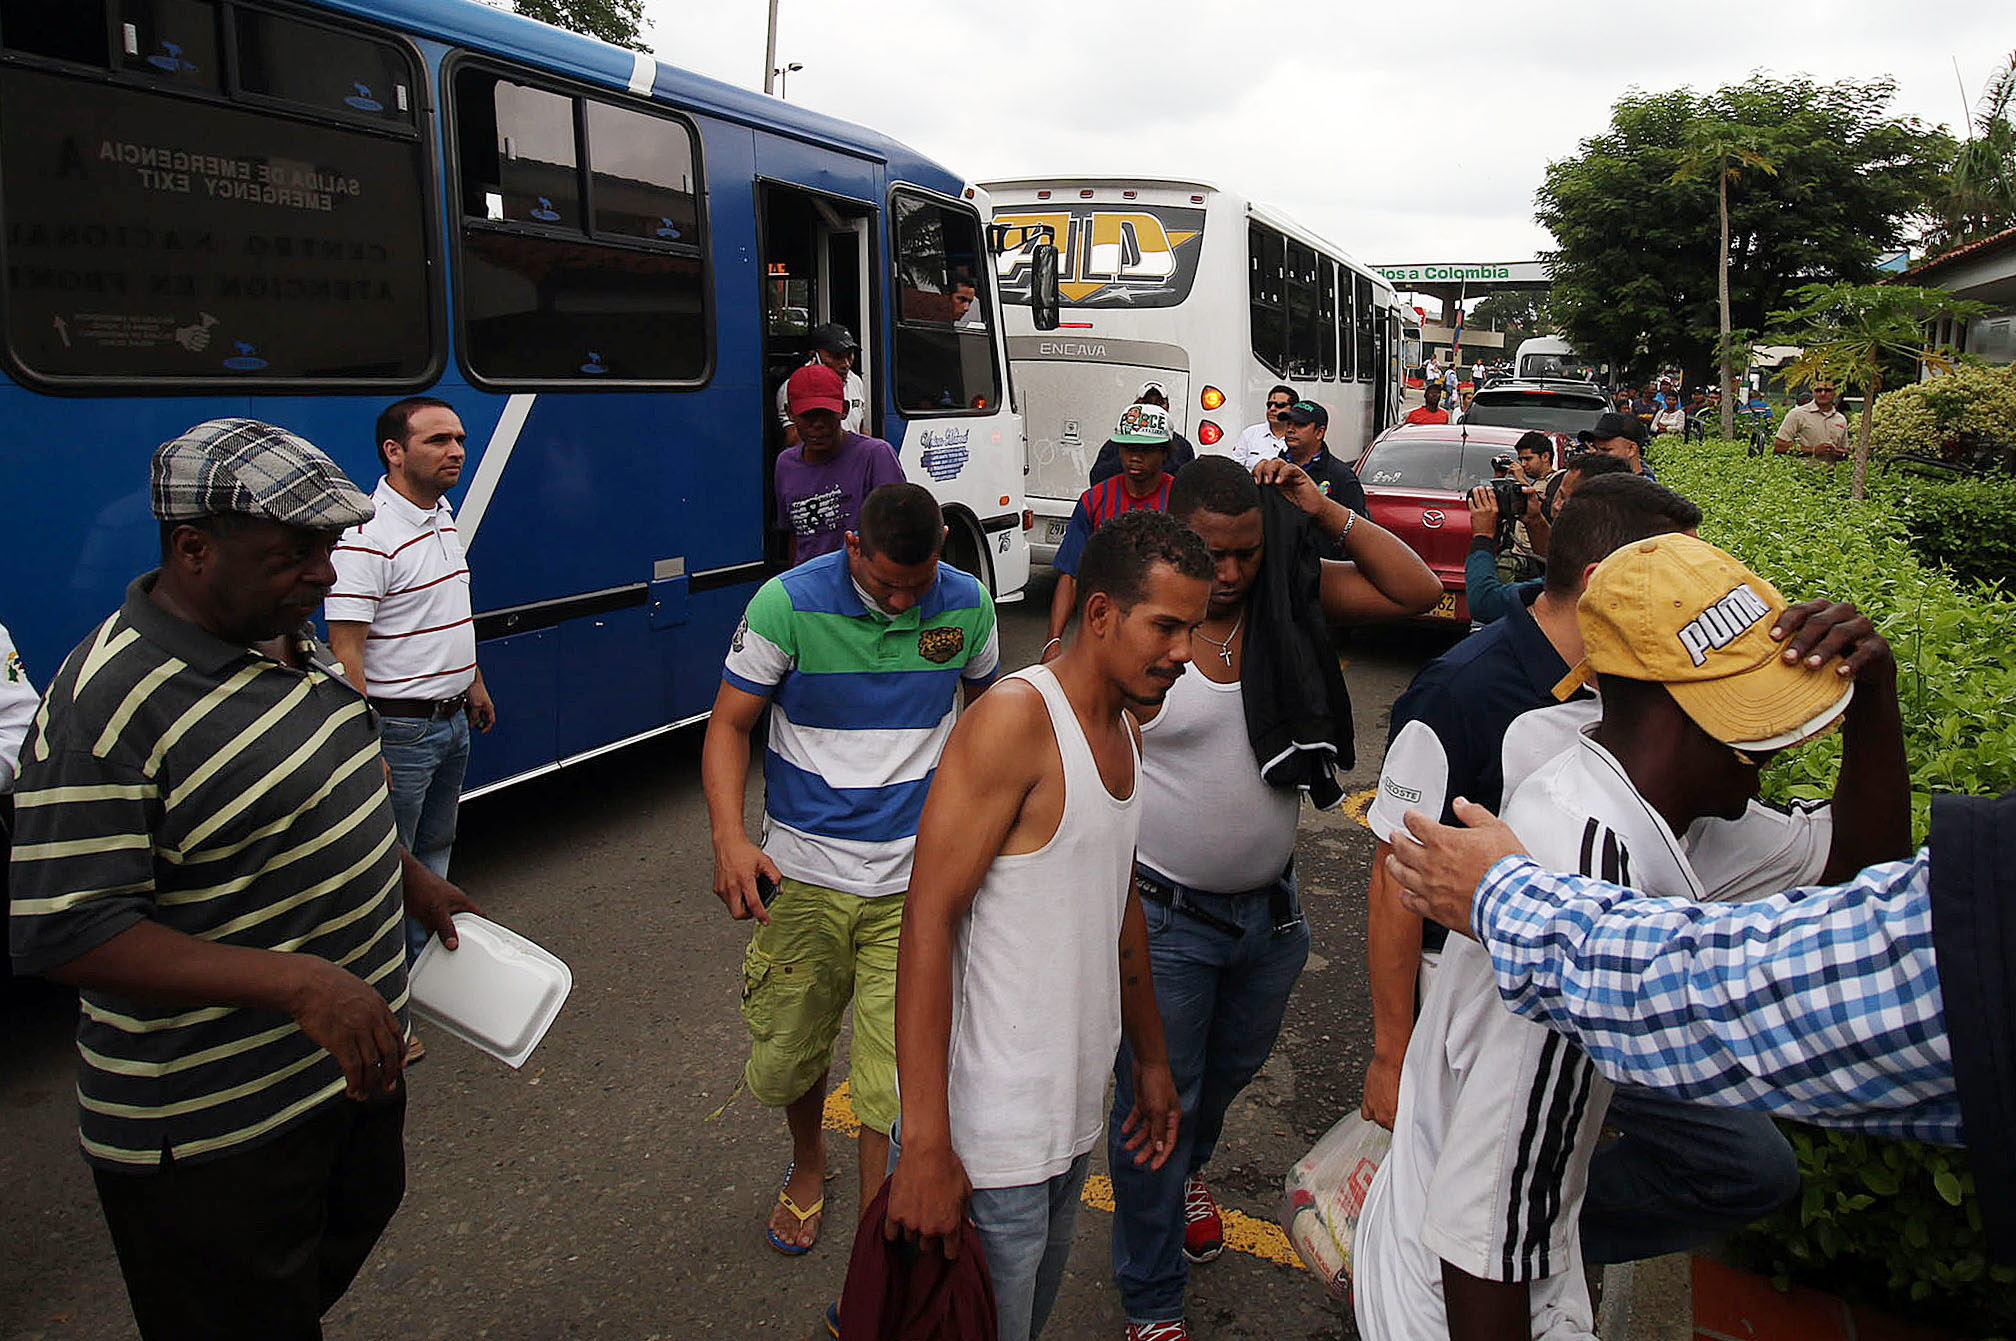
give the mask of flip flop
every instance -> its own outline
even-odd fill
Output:
[[[788,1185],[795,1168],[795,1161],[788,1166],[777,1195],[778,1202],[796,1218],[801,1228],[807,1220],[822,1213],[825,1199],[821,1197],[808,1208],[800,1209],[788,1194]],[[765,1234],[770,1246],[778,1253],[789,1256],[799,1256],[808,1253],[813,1244],[802,1245],[785,1241],[766,1223]]]
[[[835,1338],[840,1337],[839,1300],[828,1305],[824,1317],[825,1325],[830,1337]]]

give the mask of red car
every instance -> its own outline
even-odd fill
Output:
[[[1455,425],[1397,425],[1375,438],[1355,467],[1367,497],[1372,519],[1407,543],[1426,562],[1442,582],[1446,595],[1423,619],[1469,622],[1464,592],[1464,566],[1472,535],[1466,498],[1469,489],[1494,478],[1494,459],[1510,458],[1525,429]],[[1554,436],[1556,466],[1564,459],[1565,438]]]

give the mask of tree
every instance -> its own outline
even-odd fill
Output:
[[[1762,152],[1764,135],[1752,128],[1713,119],[1691,124],[1684,137],[1681,162],[1670,180],[1680,182],[1712,177],[1717,186],[1720,233],[1716,261],[1719,326],[1717,348],[1721,393],[1721,436],[1726,440],[1734,437],[1735,382],[1732,374],[1733,334],[1729,286],[1730,240],[1729,189],[1746,168],[1775,176],[1776,164]]]
[[[642,35],[643,0],[512,0],[512,7],[520,14],[633,50],[647,51]]]
[[[1787,369],[1787,381],[1804,385],[1826,376],[1862,390],[1865,397],[1854,452],[1852,497],[1864,498],[1875,405],[1884,385],[1886,365],[1901,358],[1944,372],[1954,366],[1957,357],[1949,350],[1927,348],[1924,337],[1926,324],[1943,317],[1964,321],[1981,311],[1983,304],[1957,299],[1945,290],[1900,285],[1831,283],[1805,285],[1793,293],[1794,307],[1771,314],[1784,342],[1803,346],[1805,354]]]
[[[2016,224],[2016,52],[1991,78],[1980,100],[1966,140],[1958,146],[1940,192],[1933,202],[1933,221],[1923,240],[1930,249],[1943,250],[1991,235]]]
[[[1473,330],[1481,327],[1494,328],[1504,333],[1504,353],[1509,358],[1522,340],[1542,334],[1552,326],[1545,314],[1545,294],[1525,291],[1493,292],[1466,309],[1466,327]]]
[[[1761,328],[1797,286],[1819,279],[1874,280],[1874,262],[1903,241],[1907,221],[1919,216],[1954,148],[1950,137],[1917,121],[1888,114],[1895,88],[1891,80],[1820,82],[1759,74],[1706,95],[1689,90],[1628,94],[1615,103],[1609,127],[1582,141],[1577,154],[1551,164],[1536,198],[1536,217],[1556,238],[1550,311],[1578,348],[1638,371],[1676,362],[1691,381],[1711,381],[1719,328],[1717,261],[1721,193],[1711,180],[1673,178],[1689,155],[1689,132],[1704,122],[1740,128],[1762,135],[1777,175],[1750,173],[1729,197],[1729,303],[1732,328]]]

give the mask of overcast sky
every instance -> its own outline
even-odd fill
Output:
[[[803,63],[787,84],[790,100],[888,132],[970,178],[1098,172],[1201,177],[1279,207],[1367,263],[1525,260],[1550,241],[1531,215],[1543,168],[1607,124],[1609,106],[1627,89],[1714,88],[1757,71],[1806,72],[1823,79],[1888,75],[1899,85],[1894,110],[1956,128],[1963,120],[1955,57],[1971,100],[2016,44],[2016,14],[2006,1],[1911,7],[1865,0],[1711,0],[1693,5],[1590,3],[1426,6],[1267,0],[1076,0],[1031,7],[934,0],[859,0],[847,5],[780,0],[779,63]],[[761,87],[766,0],[645,0],[650,40],[661,60],[744,86]]]

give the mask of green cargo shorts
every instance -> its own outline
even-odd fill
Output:
[[[786,878],[769,909],[770,922],[758,925],[745,956],[741,1010],[753,1040],[744,1080],[753,1097],[766,1106],[783,1107],[800,1098],[829,1066],[842,1017],[851,998],[855,1007],[850,1086],[854,1110],[864,1127],[887,1134],[897,1114],[894,1026],[895,973],[904,896],[862,897]]]

